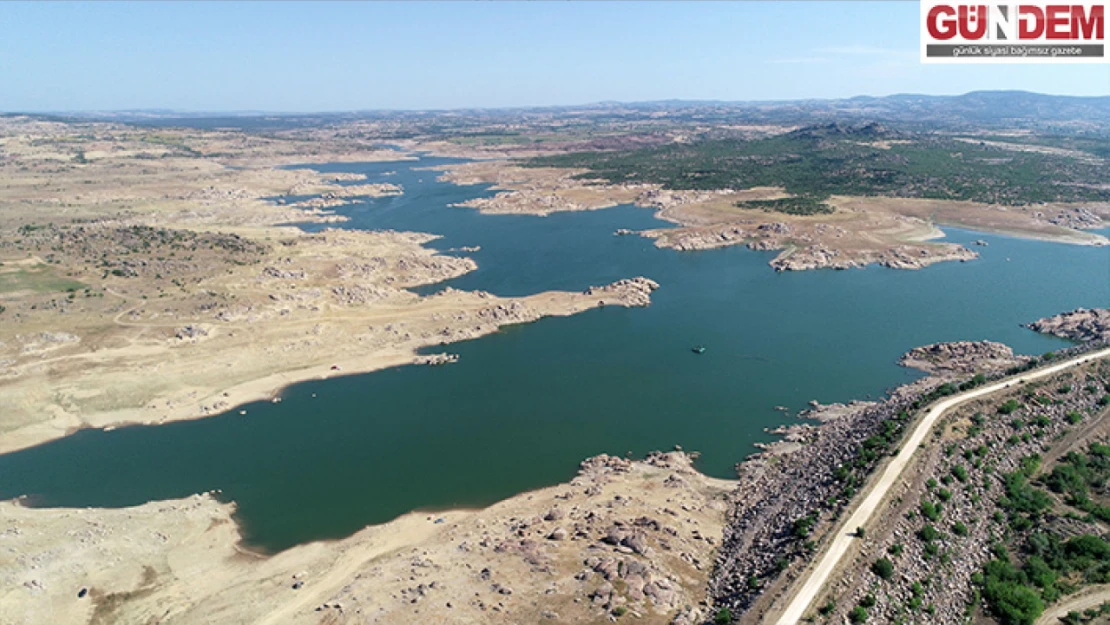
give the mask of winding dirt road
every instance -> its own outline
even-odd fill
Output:
[[[855,539],[854,529],[865,526],[873,514],[879,507],[891,487],[897,482],[908,465],[912,456],[923,443],[937,421],[949,409],[1004,389],[1016,383],[1021,383],[1052,375],[1069,368],[1098,359],[1110,356],[1110,347],[1047,367],[1001,380],[973,390],[948,397],[934,405],[916,427],[899,452],[885,468],[879,480],[874,482],[859,505],[850,516],[835,529],[834,539],[804,579],[804,583],[791,600],[777,621],[778,625],[794,625],[800,622],[806,611],[816,598]]]

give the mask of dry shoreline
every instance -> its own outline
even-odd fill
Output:
[[[315,162],[412,160],[412,154],[369,148],[323,131],[313,142],[254,137],[235,132],[180,129],[149,130],[102,123],[74,125],[15,118],[0,121],[0,180],[0,278],[0,385],[9,405],[0,419],[0,453],[18,450],[84,429],[202,418],[251,401],[274,399],[288,384],[426,361],[416,351],[488,334],[506,325],[571,314],[606,305],[647,306],[654,283],[638,278],[581,293],[544,293],[512,298],[449,289],[421,298],[408,289],[457,277],[477,268],[470,258],[440,254],[425,245],[437,237],[420,233],[327,230],[311,234],[284,223],[340,221],[344,218],[324,209],[356,195],[390,195],[404,192],[396,184],[364,182],[366,176],[277,167]],[[285,199],[315,194],[321,202],[287,203]]]
[[[724,495],[734,483],[706,477],[692,469],[688,455],[672,452],[633,462],[603,455],[583,462],[578,476],[570,482],[517,495],[484,509],[409,513],[385,524],[368,527],[345,539],[308,543],[262,558],[238,548],[239,533],[231,516],[235,508],[205,495],[123,509],[43,510],[0,501],[0,541],[24,556],[14,561],[0,555],[0,604],[5,605],[5,623],[76,622],[131,623],[168,620],[177,623],[234,622],[277,623],[327,622],[394,623],[419,621],[463,623],[590,622],[610,613],[634,612],[646,623],[669,623],[674,614],[702,601],[712,553],[724,519]]]
[[[744,190],[670,191],[651,184],[618,184],[574,179],[583,170],[521,167],[506,159],[446,165],[436,169],[444,172],[440,178],[457,184],[490,183],[498,193],[493,197],[474,200],[461,204],[487,214],[524,214],[544,216],[563,211],[599,210],[624,203],[654,209],[657,218],[677,224],[676,228],[617,232],[653,238],[657,247],[686,251],[741,245],[758,250],[777,250],[781,252],[770,264],[775,270],[844,269],[874,264],[900,269],[918,269],[940,261],[971,261],[979,254],[966,246],[931,240],[943,235],[938,226],[950,226],[1010,236],[1081,245],[1110,245],[1110,238],[1084,231],[1106,223],[1099,218],[1110,218],[1110,205],[1058,204],[1019,208],[955,201],[878,197],[832,197],[827,201],[837,209],[830,215],[798,216],[737,207],[739,201],[776,199],[788,196],[781,188],[759,187]]]
[[[217,387],[203,395],[194,390],[188,400],[151,410],[138,407],[102,413],[82,413],[79,423],[64,417],[5,432],[0,438],[0,453],[7,453],[39,444],[85,429],[101,429],[199,419],[236,410],[242,405],[256,401],[279,400],[281,391],[288,386],[307,381],[367,373],[392,367],[422,363],[418,350],[437,345],[446,345],[445,336],[434,336],[431,341],[406,341],[362,355],[330,358],[327,362],[291,369],[286,368],[227,387]],[[605,306],[647,306],[650,302],[650,294],[658,285],[644,278],[634,278],[603,287],[595,287],[581,293],[549,292],[518,298],[498,298],[447,290],[446,295],[460,310],[470,309],[477,317],[495,310],[502,318],[484,321],[472,329],[455,328],[449,340],[468,340],[490,334],[508,325],[532,322],[549,316],[566,316]],[[463,313],[463,320],[471,317]]]

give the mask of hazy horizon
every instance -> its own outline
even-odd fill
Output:
[[[979,90],[1019,90],[1071,96],[1110,96],[1105,65],[922,65],[918,58],[918,3],[888,2],[769,2],[649,3],[603,2],[521,3],[510,2],[332,3],[0,3],[0,57],[16,61],[0,65],[0,110],[30,112],[145,111],[153,110],[269,113],[497,109],[681,100],[732,102],[783,101],[905,94],[956,95]]]
[[[163,115],[180,114],[194,116],[218,115],[249,116],[268,115],[287,116],[310,115],[333,115],[379,113],[428,113],[478,111],[503,111],[582,108],[608,106],[635,106],[653,104],[664,104],[755,105],[798,102],[832,102],[866,98],[879,99],[898,97],[955,98],[981,93],[1020,93],[1039,96],[1096,100],[1110,98],[1110,95],[1076,95],[1040,92],[1024,90],[979,90],[953,94],[913,93],[895,93],[878,96],[859,95],[842,98],[800,98],[784,100],[715,100],[672,98],[652,100],[628,101],[610,100],[554,105],[489,106],[483,107],[385,109],[365,108],[325,110],[284,110],[238,109],[216,110],[161,108],[83,109],[55,110],[0,110],[0,114],[15,115],[118,114],[140,114]]]

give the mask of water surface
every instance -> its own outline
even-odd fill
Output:
[[[370,182],[402,183],[406,195],[373,199],[340,209],[352,219],[342,227],[414,230],[444,235],[431,245],[440,250],[477,245],[478,271],[445,283],[460,289],[483,289],[502,295],[522,295],[550,289],[582,289],[641,274],[662,283],[649,308],[610,308],[508,328],[492,336],[447,347],[461,361],[445,367],[409,367],[297,385],[286,390],[282,404],[258,403],[207,419],[156,426],[127,427],[108,432],[90,430],[0,458],[0,499],[28,493],[39,506],[126,506],[216,489],[235,502],[249,543],[273,551],[313,539],[339,537],[414,509],[485,505],[515,493],[567,480],[581,459],[601,452],[638,455],[677,444],[702,452],[701,470],[729,478],[734,464],[753,451],[752,443],[770,440],[763,430],[790,421],[772,407],[803,408],[810,399],[831,402],[876,396],[919,375],[893,363],[911,347],[938,341],[993,339],[1026,353],[1041,353],[1067,344],[1020,328],[1020,324],[1068,309],[1110,305],[1110,249],[1070,246],[949,229],[952,241],[988,240],[976,262],[939,264],[916,272],[876,268],[777,274],[766,265],[774,254],[736,248],[690,253],[656,249],[648,239],[612,236],[617,228],[666,227],[646,209],[630,207],[547,216],[487,216],[447,205],[492,193],[485,186],[459,187],[435,181],[435,172],[415,170],[447,159],[425,159],[418,163],[333,164],[320,169],[366,173]],[[697,343],[708,347],[703,355],[690,352]]]

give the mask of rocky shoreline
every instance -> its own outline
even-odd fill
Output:
[[[498,194],[459,204],[487,214],[512,214],[549,215],[556,212],[594,210],[628,203],[655,210],[657,218],[676,223],[677,227],[636,231],[620,229],[616,234],[636,234],[655,240],[655,246],[682,251],[706,250],[738,245],[761,251],[777,250],[782,252],[768,264],[777,271],[858,268],[873,264],[894,269],[918,269],[946,261],[968,262],[979,257],[979,253],[960,244],[927,240],[943,235],[934,223],[1086,245],[1106,245],[1107,238],[1084,231],[1104,224],[1097,210],[1089,206],[1059,205],[1028,214],[1005,210],[998,206],[977,203],[884,197],[833,197],[828,202],[836,207],[831,215],[792,215],[749,208],[748,203],[789,197],[782,188],[754,187],[749,189],[673,190],[646,183],[611,183],[579,178],[584,170],[522,167],[509,160],[485,160],[446,166],[440,179],[457,184],[491,183]],[[987,243],[981,240],[971,245],[983,247]]]
[[[887,448],[883,438],[898,437],[917,409],[938,397],[957,391],[954,379],[974,384],[1031,367],[1036,359],[1014,355],[1010,348],[997,342],[982,341],[935,344],[914,349],[902,357],[901,364],[929,370],[932,375],[892,390],[885,400],[823,406],[815,403],[798,417],[819,422],[784,426],[770,431],[782,437],[737,465],[739,484],[729,497],[729,512],[708,590],[715,606],[728,608],[734,616],[743,615],[741,622],[758,623],[771,602],[795,579],[801,568],[794,564],[809,557],[816,547],[812,539],[830,528]],[[1071,357],[1102,346],[1102,341],[1057,351],[1053,359]]]
[[[915,348],[901,357],[899,361],[900,366],[915,368],[935,376],[957,376],[981,373],[997,373],[1029,362],[1030,358],[1026,356],[1016,355],[1010,347],[1001,343],[990,341],[961,341],[957,342],[939,343]]]
[[[915,401],[942,384],[940,379],[927,378],[895,390],[891,397],[882,401],[818,407],[799,415],[820,424],[801,423],[772,430],[783,438],[737,465],[739,485],[730,496],[728,518],[709,588],[715,605],[728,607],[734,615],[744,614],[774,581],[792,580],[798,569],[790,565],[812,551],[808,538],[824,529],[848,500],[843,491],[846,472],[837,473],[843,467],[851,467],[865,441],[883,431],[883,423],[903,420]],[[798,525],[799,519],[812,519],[804,529]],[[868,462],[868,467],[877,461],[877,456]],[[777,579],[785,572],[785,580]]]
[[[1110,309],[1088,309],[1080,308],[1075,310],[1044,318],[1023,326],[1035,331],[1079,342],[1098,341],[1110,340]]]
[[[749,227],[733,224],[725,224],[709,227],[690,227],[675,229],[648,230],[639,234],[654,239],[657,247],[686,251],[705,250],[744,244],[750,249],[760,251],[783,251],[768,264],[777,271],[802,271],[818,269],[842,269],[859,268],[872,264],[894,269],[921,269],[937,262],[954,261],[965,262],[979,257],[977,253],[962,246],[948,243],[904,244],[891,247],[848,253],[821,241],[846,234],[842,227],[819,224],[814,227],[815,233],[809,233],[785,222],[767,222]]]

